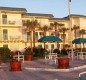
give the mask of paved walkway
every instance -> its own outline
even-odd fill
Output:
[[[75,70],[67,72],[55,71],[47,71],[39,70],[39,68],[52,69],[52,70],[55,69],[57,70],[57,68],[58,70],[57,65],[51,64],[53,65],[45,64],[45,61],[42,59],[38,59],[40,60],[35,60],[31,61],[27,62],[29,61],[25,61],[25,63],[22,63],[22,71],[11,72],[10,70],[10,66],[9,63],[3,64],[1,65],[3,66],[0,70],[0,80],[79,80],[79,77],[78,76],[80,72],[86,71],[86,68],[80,69]],[[74,61],[70,61],[70,68],[81,66],[86,65],[86,60],[72,60]],[[25,69],[27,68],[33,68],[31,69]]]

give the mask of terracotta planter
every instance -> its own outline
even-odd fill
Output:
[[[33,57],[33,55],[26,55],[25,58],[27,61],[32,61]]]
[[[62,57],[64,58],[59,58],[58,61],[58,68],[63,69],[69,68],[69,63],[70,59],[65,57],[66,58]]]
[[[10,67],[11,69],[9,70],[14,71],[21,71],[21,61],[14,60],[10,62]]]

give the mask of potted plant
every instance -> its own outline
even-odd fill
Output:
[[[33,57],[33,53],[30,48],[26,48],[24,52],[25,60],[32,61]]]
[[[60,57],[62,58],[58,58],[58,68],[63,69],[69,68],[69,66],[70,58],[66,57]]]
[[[10,62],[10,70],[13,71],[21,71],[21,61],[15,60],[17,59],[12,59]]]

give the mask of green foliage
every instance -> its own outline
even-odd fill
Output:
[[[11,59],[10,50],[9,48],[4,47],[0,47],[0,56],[3,62],[4,61],[5,62]]]
[[[44,57],[45,52],[46,50],[42,48],[35,48],[33,49],[34,55],[34,57]]]
[[[25,57],[27,55],[33,55],[33,53],[30,48],[26,48],[24,52]]]

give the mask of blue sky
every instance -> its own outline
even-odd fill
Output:
[[[7,7],[13,7],[26,8],[29,14],[30,13],[41,13],[48,14],[52,14],[55,16],[53,17],[59,18],[64,17],[68,15],[68,0],[0,0],[0,6]],[[86,15],[86,0],[71,0],[71,7],[70,5],[71,9],[71,14],[75,14]]]

